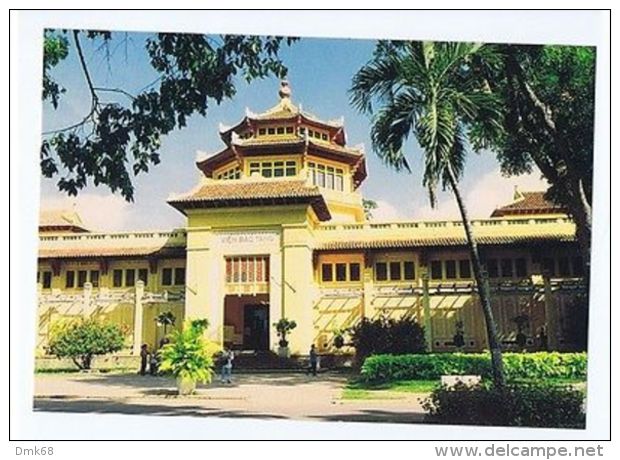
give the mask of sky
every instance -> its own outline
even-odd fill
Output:
[[[280,52],[280,56],[288,68],[293,102],[326,121],[344,116],[348,145],[363,144],[366,150],[368,177],[360,189],[364,197],[375,200],[379,206],[373,213],[373,220],[417,220],[460,219],[452,193],[440,192],[435,208],[431,208],[426,190],[422,187],[422,152],[413,139],[404,148],[412,166],[412,173],[397,172],[382,163],[372,150],[369,134],[372,120],[349,105],[348,94],[352,77],[370,58],[375,43],[371,40],[305,38]],[[219,105],[211,102],[206,117],[196,115],[190,118],[186,127],[170,134],[162,140],[160,164],[134,178],[135,194],[133,203],[126,202],[120,195],[111,193],[107,187],[89,185],[72,198],[57,190],[56,184],[61,175],[49,179],[41,178],[41,209],[57,208],[76,209],[87,227],[100,231],[165,230],[186,225],[184,216],[166,203],[168,196],[188,192],[198,183],[200,173],[195,164],[197,151],[216,153],[224,146],[218,134],[219,124],[232,125],[242,119],[247,108],[258,114],[278,103],[279,80],[273,77],[248,84],[240,80],[236,83],[237,95]],[[83,49],[95,86],[121,88],[137,93],[158,76],[151,67],[143,44],[149,34],[117,32],[107,49],[98,42],[83,41]],[[461,183],[463,195],[472,218],[487,218],[495,208],[511,201],[516,185],[521,190],[544,190],[547,186],[537,170],[528,175],[503,177],[494,153],[469,153]],[[82,119],[89,110],[89,94],[74,48],[70,47],[68,58],[53,70],[52,76],[66,88],[57,110],[44,101],[42,126],[43,132],[68,126]]]

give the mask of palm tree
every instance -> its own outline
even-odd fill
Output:
[[[350,94],[351,102],[356,109],[372,116],[371,140],[373,149],[385,163],[399,170],[411,171],[402,147],[409,135],[413,134],[424,153],[423,185],[428,189],[431,205],[435,206],[435,192],[439,185],[453,192],[461,215],[471,258],[477,289],[485,320],[489,347],[491,354],[494,384],[500,388],[504,386],[504,377],[501,350],[491,306],[488,278],[484,271],[464,201],[459,188],[459,180],[463,171],[468,146],[477,151],[488,146],[485,140],[500,130],[499,119],[501,114],[498,102],[485,85],[472,71],[472,64],[482,61],[491,66],[497,59],[492,47],[469,43],[379,41],[371,60],[359,70],[353,78]],[[379,107],[374,111],[373,104]]]
[[[158,325],[163,326],[164,330],[164,338],[167,334],[167,330],[168,326],[171,326],[175,324],[176,318],[172,311],[160,312],[155,319]]]

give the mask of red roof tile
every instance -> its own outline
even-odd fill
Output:
[[[512,203],[494,210],[490,217],[500,217],[512,215],[535,214],[548,214],[567,213],[565,208],[550,201],[545,198],[545,192],[517,192],[519,197]]]
[[[38,256],[41,259],[66,258],[94,258],[113,257],[156,256],[165,257],[184,256],[185,252],[185,247],[172,247],[152,246],[150,247],[104,247],[52,248],[39,249]]]
[[[317,186],[308,186],[305,181],[293,180],[260,180],[256,181],[221,181],[203,186],[193,194],[167,201],[169,204],[182,211],[187,208],[216,207],[239,207],[272,204],[287,204],[306,203],[311,205],[320,220],[330,220],[331,216],[324,199]]]

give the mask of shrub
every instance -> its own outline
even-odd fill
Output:
[[[203,337],[203,333],[208,324],[202,320],[187,322],[182,331],[173,331],[171,338],[171,342],[165,345],[161,350],[161,360],[160,369],[165,372],[171,372],[175,377],[179,377],[183,379],[188,379],[195,382],[203,382],[207,383],[211,381],[213,373],[213,363],[212,354],[207,343]]]
[[[351,344],[356,350],[356,355],[359,362],[363,362],[366,357],[375,354],[390,354],[423,353],[427,350],[424,334],[424,328],[411,318],[404,318],[396,320],[380,317],[373,320],[364,318],[350,329]]]
[[[509,385],[502,390],[481,385],[472,387],[460,384],[449,388],[444,386],[435,389],[427,399],[423,401],[422,406],[428,412],[430,421],[453,424],[567,428],[585,428],[585,414],[583,409],[584,393],[569,386],[555,386],[539,384]]]
[[[361,370],[361,374],[364,380],[376,382],[403,380],[427,380],[438,379],[443,375],[480,375],[484,377],[492,377],[492,372],[489,354],[484,353],[440,353],[436,354],[378,355],[371,356],[365,360]],[[530,380],[554,378],[582,379],[586,377],[587,365],[587,353],[537,352],[539,353],[503,353],[504,369],[507,380],[525,379]]]
[[[81,319],[58,325],[52,331],[49,343],[50,353],[60,358],[66,357],[71,359],[79,369],[90,369],[93,357],[97,355],[102,355],[118,351],[123,348],[125,338],[120,328],[113,324],[106,324],[94,319]]]

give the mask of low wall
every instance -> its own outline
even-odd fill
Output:
[[[133,355],[105,355],[94,357],[90,368],[96,370],[109,370],[132,369],[138,371],[140,364],[140,357]],[[40,372],[70,369],[78,369],[71,359],[63,358],[60,359],[52,356],[38,357],[35,360],[35,371]]]

